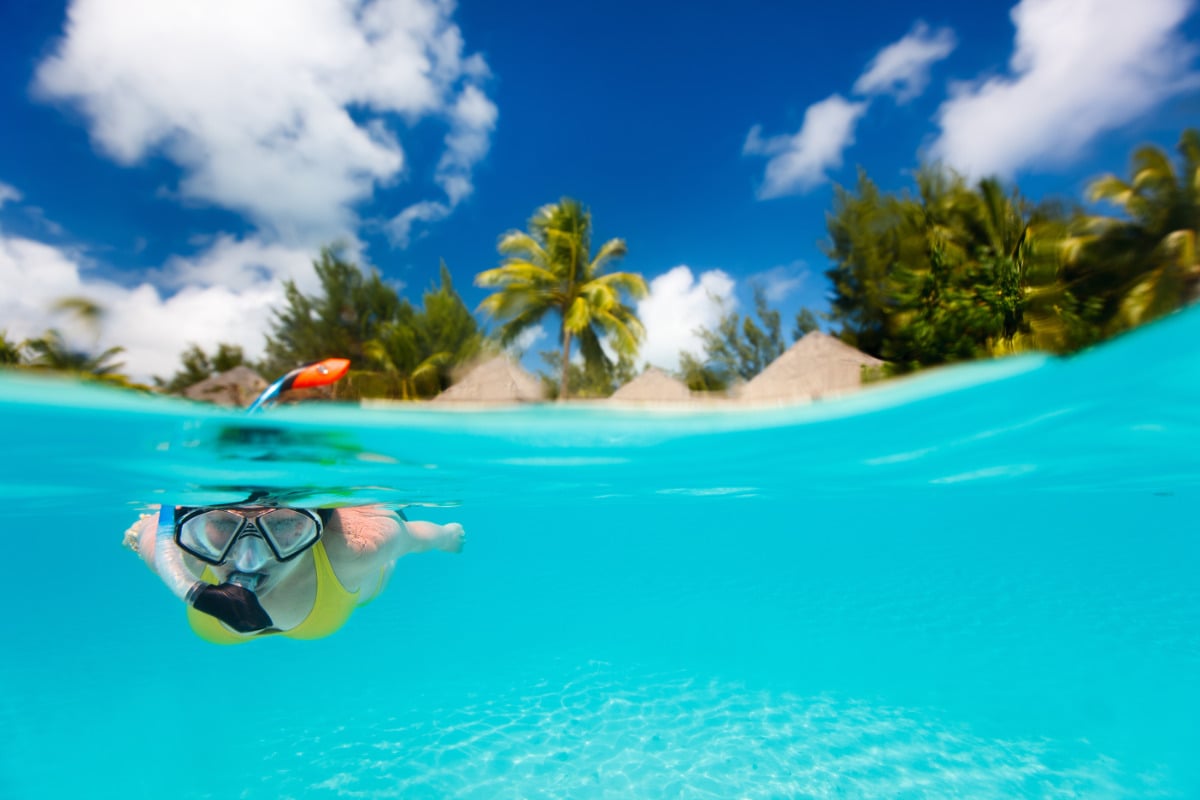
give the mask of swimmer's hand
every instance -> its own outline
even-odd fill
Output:
[[[202,612],[216,618],[240,633],[251,633],[269,628],[273,625],[271,618],[260,603],[256,595],[243,587],[232,583],[226,583],[218,585],[204,585],[195,591],[191,599],[193,607]]]

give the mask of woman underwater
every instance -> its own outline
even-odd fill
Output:
[[[355,609],[376,597],[386,585],[398,557],[433,550],[460,553],[464,539],[462,525],[406,520],[402,513],[377,505],[331,509],[290,507],[261,492],[240,503],[199,507],[163,506],[157,512],[143,515],[125,534],[124,540],[187,606],[188,621],[198,636],[218,644],[235,644],[273,633],[300,640],[323,638],[342,627]],[[329,359],[291,371],[271,385],[249,408],[251,413],[270,403],[287,390],[331,384],[344,375],[350,365],[346,359]]]
[[[462,550],[464,535],[462,525],[405,520],[401,514],[379,505],[325,510],[246,504],[192,508],[168,507],[144,516],[125,533],[125,542],[186,604],[189,625],[200,637],[218,644],[237,644],[270,633],[297,639],[320,639],[341,628],[356,608],[370,601],[384,588],[398,557],[433,550],[456,553]]]

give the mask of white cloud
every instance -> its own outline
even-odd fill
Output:
[[[761,138],[761,126],[752,127],[743,149],[743,154],[769,157],[762,184],[758,193],[759,199],[768,199],[807,191],[826,180],[826,171],[841,166],[844,149],[853,143],[855,126],[867,107],[867,102],[853,103],[836,94],[809,107],[806,111],[801,129],[794,135],[781,135],[765,139]]]
[[[547,339],[549,335],[543,325],[538,325],[525,329],[512,343],[508,349],[518,355],[522,355],[530,351],[533,346],[542,340]]]
[[[750,276],[747,280],[750,284],[762,286],[768,303],[775,305],[780,303],[793,293],[800,290],[807,282],[809,275],[809,271],[804,261],[798,261],[790,264],[777,266],[769,270]]]
[[[471,173],[474,166],[486,156],[490,145],[490,136],[495,126],[498,113],[496,106],[476,86],[467,86],[457,99],[451,112],[452,128],[446,139],[446,150],[437,167],[436,180],[446,192],[451,206],[455,206],[472,192]]]
[[[0,181],[0,207],[9,202],[19,202],[22,198],[22,194],[15,187]]]
[[[885,93],[894,95],[898,103],[904,103],[920,95],[927,85],[932,64],[947,57],[956,47],[957,41],[953,31],[946,27],[932,32],[924,22],[917,22],[909,33],[898,41],[880,50],[854,85],[853,90],[859,94],[869,95]]]
[[[413,229],[417,222],[428,223],[436,222],[445,218],[451,213],[451,209],[444,203],[432,201],[422,201],[406,208],[387,223],[387,232],[391,241],[401,248],[407,248],[412,239]]]
[[[285,241],[320,242],[355,227],[354,205],[370,196],[377,184],[395,181],[405,165],[403,150],[393,131],[398,116],[409,126],[427,115],[448,119],[452,130],[435,178],[455,203],[470,189],[470,169],[485,155],[496,109],[474,82],[487,76],[487,66],[478,55],[464,56],[461,32],[450,20],[454,4],[445,0],[208,0],[190,5],[149,0],[73,0],[63,40],[38,69],[34,89],[42,97],[75,105],[87,119],[95,145],[121,164],[131,164],[161,153],[184,169],[179,192],[185,198],[210,202],[247,215],[265,232]]]
[[[995,174],[1006,176],[1021,168],[1071,162],[1097,135],[1132,121],[1173,94],[1197,83],[1188,66],[1196,48],[1182,39],[1178,29],[1192,7],[1189,0],[1022,0],[1011,13],[1016,29],[1015,49],[1010,61],[1010,74],[955,88],[937,115],[942,131],[930,150],[932,156],[974,177]]]
[[[74,346],[124,347],[125,373],[145,381],[153,375],[170,376],[179,365],[179,354],[193,342],[210,351],[221,341],[240,345],[251,359],[261,356],[271,312],[284,301],[280,277],[311,275],[311,253],[305,250],[288,250],[252,240],[237,241],[224,236],[196,259],[173,259],[162,272],[194,278],[189,285],[168,296],[147,282],[131,288],[90,276],[83,261],[71,252],[25,238],[0,235],[0,306],[0,319],[4,320],[9,339],[18,340],[39,335],[52,326],[62,328]],[[80,331],[72,331],[68,320],[50,310],[59,298],[80,294],[97,302],[107,312],[98,342],[93,342]],[[224,276],[233,276],[228,286],[220,284]]]
[[[722,270],[704,271],[697,280],[689,267],[680,265],[653,279],[649,285],[649,294],[638,304],[638,314],[646,330],[646,336],[637,358],[638,363],[646,362],[672,371],[678,368],[680,351],[689,351],[698,355],[703,349],[696,331],[699,327],[715,328],[724,310],[733,306],[734,280]]]
[[[172,256],[161,269],[151,272],[149,276],[154,283],[170,289],[183,289],[189,287],[223,287],[235,291],[253,290],[265,283],[292,280],[304,291],[316,289],[316,277],[312,266],[313,252],[306,248],[290,246],[253,237],[242,239],[223,234],[217,237],[204,252],[190,258]]]
[[[445,139],[446,149],[437,166],[434,179],[445,192],[447,198],[445,202],[421,201],[406,208],[387,223],[386,228],[392,242],[404,249],[411,242],[413,226],[419,222],[428,224],[446,218],[460,202],[473,192],[472,171],[475,165],[485,157],[490,147],[490,136],[495,126],[498,113],[496,106],[475,86],[467,86],[458,98],[450,112],[451,128]]]

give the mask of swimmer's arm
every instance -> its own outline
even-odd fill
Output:
[[[399,550],[396,557],[409,554],[427,552],[434,549],[446,552],[458,553],[462,551],[465,533],[460,523],[451,523],[444,525],[422,520],[410,520],[401,523],[403,531],[396,537]]]
[[[381,506],[340,509],[328,528],[327,548],[337,561],[350,560],[371,563],[386,563],[408,554],[427,552],[435,549],[451,552],[461,552],[464,534],[461,525],[454,523],[444,525],[420,520],[404,521],[394,512]]]
[[[158,512],[141,514],[138,520],[126,530],[123,539],[124,546],[138,555],[150,570],[158,575],[158,570],[155,560],[155,550],[157,542],[158,526]],[[189,554],[183,553],[183,563],[188,572],[198,580],[205,566]]]

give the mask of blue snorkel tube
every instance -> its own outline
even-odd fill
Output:
[[[189,605],[193,605],[198,595],[210,585],[193,577],[184,564],[182,552],[174,543],[175,513],[167,514],[168,507],[164,504],[159,508],[154,557],[155,571],[176,596]],[[334,383],[347,373],[350,363],[348,359],[330,358],[325,360],[302,366],[287,373],[268,386],[248,408],[247,413],[254,413],[276,402],[283,393],[291,389],[313,388]],[[253,592],[254,586],[243,580],[235,583],[249,592]]]

